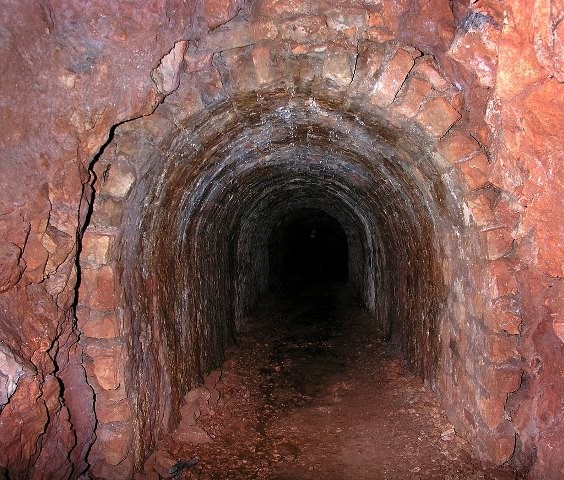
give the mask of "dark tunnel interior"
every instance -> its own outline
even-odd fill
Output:
[[[280,285],[302,285],[317,282],[321,283],[338,281],[346,282],[348,278],[348,243],[346,235],[342,227],[337,220],[321,210],[311,209],[298,209],[290,213],[274,227],[269,237],[269,252],[270,274],[269,284],[271,288]]]

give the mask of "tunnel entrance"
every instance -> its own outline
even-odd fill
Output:
[[[275,225],[269,237],[270,286],[286,285],[301,285],[316,282],[320,283],[337,281],[344,282],[348,281],[348,267],[349,259],[347,238],[344,229],[335,218],[320,210],[314,209],[299,209],[290,213]]]
[[[191,390],[200,386],[206,374],[222,365],[229,347],[271,289],[286,284],[306,286],[333,279],[360,300],[375,336],[393,340],[408,366],[436,390],[458,399],[459,372],[466,368],[463,352],[468,350],[466,311],[479,314],[482,299],[469,297],[483,280],[480,272],[470,271],[467,264],[481,259],[481,244],[475,237],[464,189],[455,167],[459,155],[475,154],[480,145],[454,125],[461,116],[451,104],[451,87],[431,92],[417,115],[409,110],[410,85],[421,85],[420,72],[405,80],[406,90],[380,104],[379,64],[397,59],[414,65],[413,49],[392,44],[364,46],[356,52],[354,78],[336,85],[328,73],[334,59],[330,54],[302,58],[298,69],[294,57],[272,56],[269,61],[290,62],[290,70],[301,74],[276,81],[255,84],[254,61],[265,53],[251,46],[214,54],[212,69],[194,73],[193,84],[183,84],[150,116],[117,127],[111,145],[96,165],[98,179],[111,172],[100,188],[91,221],[105,233],[118,231],[111,243],[128,354],[124,377],[134,410],[139,412],[132,435],[137,463],[156,446],[159,437],[179,422],[179,411]],[[473,415],[469,405],[464,414],[452,413],[465,426]],[[251,76],[249,82],[237,83],[243,72]],[[117,176],[131,181],[124,189]],[[271,73],[284,76],[285,69]],[[365,337],[368,329],[356,333]]]
[[[169,153],[156,183],[153,172],[140,179],[128,200],[122,253],[123,277],[130,329],[131,382],[140,393],[139,404],[145,410],[163,412],[162,417],[143,416],[139,429],[153,433],[159,423],[174,424],[187,392],[200,384],[204,375],[222,364],[226,350],[269,289],[284,285],[306,287],[331,282],[347,285],[369,314],[374,332],[393,340],[412,368],[433,384],[439,365],[440,345],[439,328],[445,301],[444,272],[439,262],[441,250],[449,246],[450,237],[438,237],[437,230],[457,219],[448,217],[451,198],[427,154],[407,131],[402,139],[368,117],[323,110],[306,96],[294,96],[291,106],[264,109],[264,105],[252,103],[260,116],[246,125],[223,101],[174,137],[160,149]],[[152,372],[159,372],[159,381],[170,396],[154,396],[146,386],[155,383]],[[158,334],[166,348],[145,340]],[[142,443],[152,438],[148,433],[139,437]]]

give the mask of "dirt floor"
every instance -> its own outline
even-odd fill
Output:
[[[204,387],[195,390],[188,395],[181,425],[171,436],[165,439],[145,467],[160,472],[161,477],[184,479],[256,479],[285,480],[342,479],[521,479],[509,469],[485,466],[471,456],[468,445],[456,435],[432,392],[422,384],[421,379],[411,374],[391,347],[380,339],[366,313],[352,302],[342,286],[295,288],[294,292],[270,296],[246,323],[236,346],[230,349],[222,369],[208,377]],[[191,459],[198,464],[180,463]]]

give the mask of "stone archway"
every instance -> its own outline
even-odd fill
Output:
[[[186,43],[178,42],[155,73],[164,90],[177,86],[152,115],[119,126],[95,167],[97,195],[82,254],[83,290],[79,320],[86,354],[92,359],[88,380],[96,391],[97,440],[90,455],[94,470],[103,474],[109,468],[129,476],[132,458],[141,461],[162,432],[175,422],[183,396],[205,373],[219,364],[228,337],[235,332],[238,319],[265,286],[260,263],[237,273],[216,259],[225,258],[237,263],[242,249],[254,245],[248,238],[229,252],[229,235],[247,235],[241,225],[255,225],[265,198],[275,205],[290,192],[279,187],[289,181],[309,204],[341,212],[365,234],[358,274],[358,285],[367,305],[388,330],[396,317],[409,319],[393,327],[408,360],[438,392],[454,423],[484,457],[502,464],[513,454],[515,432],[503,415],[507,395],[518,388],[522,371],[512,366],[513,339],[495,332],[518,333],[518,321],[504,305],[513,292],[509,262],[496,259],[504,246],[498,240],[499,216],[492,208],[499,194],[488,183],[488,161],[482,146],[467,132],[460,93],[441,75],[433,59],[397,42],[363,42],[356,48],[324,44],[311,49],[292,48],[286,32],[261,23],[248,31],[254,32],[253,45],[236,45],[246,28],[218,38],[235,42],[219,51],[185,52]],[[401,265],[386,257],[386,247],[412,252]],[[380,304],[371,297],[370,290],[391,283]],[[486,307],[491,303],[502,306],[495,319]],[[220,305],[215,301],[217,290],[226,298]],[[411,279],[397,272],[420,272]]]

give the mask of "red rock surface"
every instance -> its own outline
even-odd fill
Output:
[[[373,105],[391,108],[390,122],[414,118],[421,129],[440,140],[440,152],[461,178],[468,195],[460,209],[481,235],[484,263],[467,266],[466,279],[477,278],[478,298],[460,299],[460,314],[479,319],[477,331],[451,332],[451,348],[498,365],[493,377],[458,359],[444,365],[452,377],[441,384],[450,397],[442,403],[459,402],[464,408],[450,414],[483,457],[502,463],[513,455],[515,433],[519,439],[512,461],[531,470],[531,478],[556,478],[563,473],[564,434],[561,420],[563,331],[561,313],[564,237],[562,211],[563,105],[562,23],[557,3],[546,0],[456,2],[419,0],[377,1],[301,1],[289,0],[184,2],[159,0],[139,6],[139,2],[26,2],[6,0],[0,12],[0,356],[0,467],[16,478],[75,478],[92,464],[102,478],[128,478],[142,448],[132,432],[126,385],[127,336],[113,238],[122,223],[123,207],[138,173],[125,159],[142,143],[151,152],[153,138],[165,132],[172,120],[164,113],[171,103],[158,106],[166,94],[183,106],[172,121],[181,122],[227,95],[217,70],[210,65],[214,52],[260,44],[254,51],[252,76],[233,81],[229,86],[244,92],[252,81],[261,86],[283,76],[273,65],[283,51],[294,52],[294,79],[316,75],[315,57],[330,52],[320,74],[339,87],[373,95]],[[136,142],[104,145],[113,138],[115,126],[144,115]],[[365,43],[398,40],[405,47],[396,51]],[[369,64],[353,62],[357,51],[373,50]],[[477,396],[479,381],[488,389],[492,396]]]

